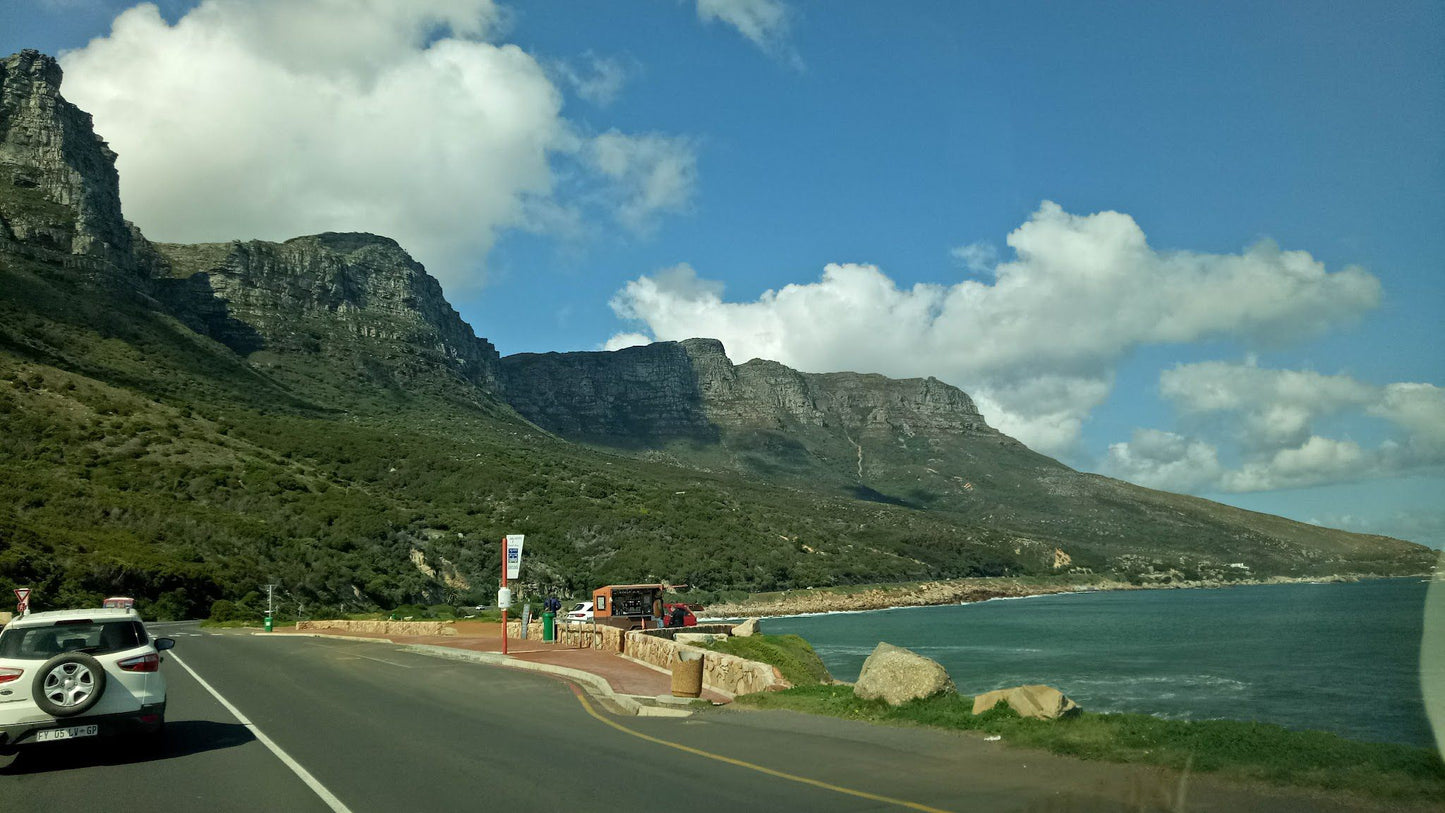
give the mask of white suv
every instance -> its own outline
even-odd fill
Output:
[[[0,755],[13,753],[21,745],[118,734],[151,734],[157,742],[165,724],[166,680],[159,670],[160,652],[174,647],[172,638],[151,639],[134,609],[93,609],[42,612],[16,618],[0,631]]]
[[[594,621],[594,606],[592,601],[578,603],[570,610],[566,613],[562,620],[565,623],[584,623]]]

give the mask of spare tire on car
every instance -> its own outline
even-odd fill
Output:
[[[70,652],[57,655],[46,661],[40,668],[32,686],[32,697],[40,710],[55,717],[67,717],[81,714],[95,705],[100,699],[106,687],[106,673],[100,662],[90,655],[82,652]]]

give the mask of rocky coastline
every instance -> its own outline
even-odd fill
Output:
[[[833,612],[854,612],[909,607],[949,605],[1003,598],[1018,598],[1065,593],[1153,589],[1209,589],[1246,585],[1349,582],[1378,577],[1352,574],[1316,577],[1276,577],[1222,581],[1213,580],[1159,584],[1136,584],[1110,579],[1058,582],[1012,578],[973,578],[863,587],[846,590],[837,588],[796,590],[749,601],[709,604],[700,615],[710,618],[771,617]]]

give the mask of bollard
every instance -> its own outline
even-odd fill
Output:
[[[703,654],[698,652],[680,651],[678,655],[678,661],[674,663],[672,671],[671,692],[674,697],[696,698],[700,697],[702,689],[703,663]]]

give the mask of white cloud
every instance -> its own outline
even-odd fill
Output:
[[[1214,486],[1223,470],[1218,460],[1216,449],[1209,444],[1173,433],[1150,429],[1135,429],[1131,441],[1110,445],[1104,468],[1114,476],[1148,487],[1181,492],[1195,491]]]
[[[615,196],[620,200],[613,213],[620,223],[635,232],[645,232],[651,229],[659,213],[685,211],[689,205],[697,182],[696,155],[694,147],[687,139],[657,134],[632,136],[613,130],[596,137],[588,147],[588,160],[596,171],[613,182]]]
[[[722,339],[733,359],[768,358],[808,371],[854,370],[900,376],[937,376],[966,390],[988,408],[984,416],[1032,446],[1051,453],[1068,453],[1084,420],[1109,394],[1116,365],[1130,350],[1143,345],[1191,342],[1214,337],[1275,341],[1304,338],[1373,308],[1379,299],[1379,281],[1357,266],[1330,272],[1308,254],[1260,243],[1237,255],[1154,251],[1133,219],[1116,211],[1077,217],[1048,201],[1007,238],[1016,258],[997,264],[993,280],[966,280],[952,285],[918,284],[904,290],[875,266],[831,263],[817,282],[783,286],[749,302],[724,302],[721,286],[679,285],[648,275],[628,283],[612,301],[618,315],[641,322],[660,340],[705,336]]]
[[[592,145],[561,115],[563,97],[538,60],[514,45],[492,43],[500,15],[492,0],[253,0],[205,0],[171,26],[150,3],[119,14],[109,35],[62,55],[66,97],[94,115],[96,129],[117,151],[125,213],[154,239],[187,242],[258,238],[277,240],[327,230],[373,231],[395,238],[447,284],[477,282],[485,256],[501,231],[511,228],[542,230],[568,227],[580,217],[577,203],[558,200],[554,161],[577,161],[587,168]],[[588,169],[584,176],[606,193],[584,194],[585,202],[640,218],[670,202],[656,165],[638,161],[604,176]],[[606,81],[596,77],[595,93],[606,93]],[[625,143],[631,137],[617,132],[609,140]],[[651,134],[640,138],[645,145],[663,138]]]
[[[1107,472],[1141,484],[1175,490],[1249,492],[1296,488],[1398,475],[1445,465],[1445,390],[1426,383],[1394,383],[1379,387],[1349,377],[1305,371],[1263,369],[1252,363],[1238,364],[1216,361],[1178,366],[1161,374],[1161,393],[1188,419],[1211,414],[1221,419],[1223,427],[1238,427],[1234,434],[1243,463],[1229,470],[1218,464],[1216,447],[1203,441],[1151,430],[1136,430],[1131,442],[1112,444],[1104,464]],[[1379,417],[1387,421],[1394,436],[1369,449],[1350,439],[1336,439],[1315,434],[1316,421],[1334,415]]]
[[[633,72],[619,59],[600,57],[590,53],[584,55],[585,65],[559,63],[555,69],[560,78],[573,88],[579,97],[599,107],[606,107],[615,101]]]
[[[1218,486],[1226,492],[1249,492],[1308,487],[1330,483],[1357,481],[1380,475],[1381,460],[1350,440],[1338,440],[1312,435],[1300,446],[1278,450],[1266,459],[1247,463],[1239,469],[1223,473]]]
[[[1308,521],[1312,524],[1364,533],[1378,533],[1427,545],[1439,549],[1445,549],[1445,511],[1437,510],[1410,510],[1398,511],[1380,516],[1364,516],[1333,513],[1312,517]]]
[[[1342,375],[1325,375],[1310,371],[1262,369],[1251,363],[1239,364],[1215,361],[1177,366],[1160,374],[1160,393],[1186,415],[1213,413],[1239,413],[1242,417],[1243,440],[1250,452],[1300,446],[1309,438],[1314,420],[1346,410],[1357,410],[1379,398],[1379,389]]]
[[[759,48],[771,55],[788,59],[797,67],[801,67],[801,60],[787,43],[793,11],[779,0],[697,0],[697,16],[704,22],[721,22],[733,28]]]
[[[640,346],[651,344],[652,340],[644,334],[630,333],[622,333],[613,336],[607,340],[601,349],[607,351],[612,351],[635,346]]]
[[[1070,453],[1078,442],[1084,421],[1093,410],[1106,401],[1112,387],[1113,376],[1110,372],[1096,377],[1047,374],[1015,379],[1004,376],[995,376],[970,391],[979,409],[992,426],[1040,451],[1061,455]]]
[[[992,272],[998,261],[998,252],[996,246],[987,242],[976,242],[971,244],[956,247],[950,250],[950,255],[965,268],[975,273]]]
[[[1445,389],[1431,384],[1406,382],[1389,384],[1383,390],[1378,400],[1369,406],[1369,413],[1385,419],[1407,430],[1410,434],[1410,446],[1426,452],[1445,450]]]

